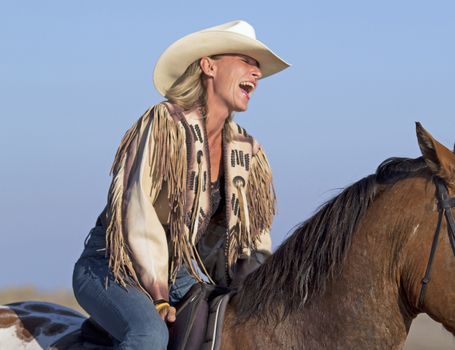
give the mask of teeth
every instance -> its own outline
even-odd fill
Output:
[[[241,85],[247,86],[253,88],[256,86],[252,83],[250,82],[242,82]]]
[[[248,92],[252,91],[255,87],[255,86],[252,82],[246,81],[245,82],[241,82],[240,85],[244,87],[246,87]]]

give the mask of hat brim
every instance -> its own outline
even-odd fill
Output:
[[[165,50],[156,63],[154,71],[154,84],[159,93],[165,96],[167,91],[173,84],[185,71],[189,65],[199,58],[219,54],[243,54],[251,57],[258,61],[260,66],[263,78],[279,72],[291,66],[277,55],[264,44],[262,42],[234,32],[218,31],[208,31],[190,34],[175,42]]]

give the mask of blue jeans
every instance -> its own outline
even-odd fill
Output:
[[[161,319],[152,302],[142,291],[135,287],[131,286],[124,288],[115,281],[108,267],[108,259],[104,256],[105,250],[105,233],[102,227],[98,226],[91,230],[90,239],[86,242],[84,251],[80,258],[75,265],[73,275],[73,290],[78,303],[86,310],[95,321],[114,337],[114,349],[166,349],[168,341],[168,331],[165,322]],[[178,303],[195,282],[184,268],[178,272],[176,282],[170,287],[170,303]]]

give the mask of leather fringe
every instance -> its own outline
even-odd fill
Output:
[[[117,282],[125,287],[129,276],[139,286],[141,286],[137,275],[133,267],[133,264],[125,248],[127,247],[123,230],[123,199],[126,186],[128,182],[129,174],[130,169],[126,169],[127,162],[131,164],[132,159],[136,158],[136,151],[140,141],[140,135],[144,125],[146,125],[150,117],[151,110],[149,108],[139,119],[125,134],[116,153],[111,170],[113,177],[108,194],[107,213],[107,218],[108,226],[106,229],[106,251],[109,256],[109,266]]]
[[[188,230],[184,230],[184,212],[187,168],[185,132],[172,118],[165,105],[161,104],[149,110],[127,131],[121,142],[115,157],[112,168],[113,178],[108,197],[108,209],[107,213],[108,225],[106,232],[106,244],[109,255],[109,265],[117,282],[124,286],[132,279],[136,285],[141,286],[133,265],[126,239],[123,223],[123,204],[124,196],[131,170],[131,165],[135,162],[139,145],[143,137],[149,137],[145,145],[149,150],[148,164],[150,168],[150,173],[141,176],[151,176],[151,186],[149,195],[154,204],[164,184],[166,181],[171,211],[169,220],[171,247],[173,251],[171,267],[171,277],[175,278],[177,272],[184,262],[192,267],[193,249],[188,236]],[[152,123],[150,135],[146,135],[148,123]]]
[[[248,186],[246,195],[249,212],[249,221],[251,236],[254,245],[262,233],[267,230],[270,230],[276,209],[276,197],[274,189],[271,169],[267,158],[261,147],[255,156],[252,159],[251,170],[248,181]]]

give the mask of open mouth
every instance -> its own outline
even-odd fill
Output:
[[[255,84],[249,81],[244,81],[239,84],[239,86],[245,93],[248,97],[249,99],[250,95],[255,88]]]

